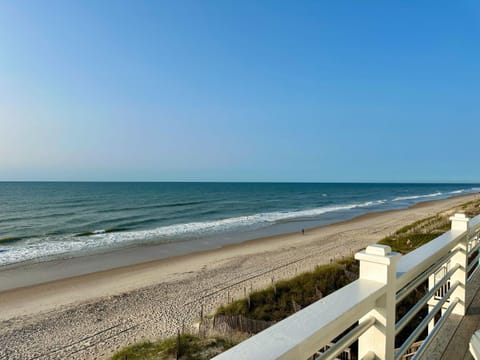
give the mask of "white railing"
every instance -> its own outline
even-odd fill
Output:
[[[375,244],[356,254],[355,258],[360,261],[360,274],[359,279],[327,296],[216,357],[217,360],[258,359],[335,359],[343,350],[358,340],[358,359],[418,359],[451,313],[465,315],[465,294],[469,278],[478,270],[480,238],[480,215],[470,220],[463,214],[455,214],[451,219],[452,223],[451,230],[404,256],[394,252],[387,246]],[[429,291],[396,323],[396,305],[428,280]],[[395,350],[395,337],[420,311],[428,306],[428,314],[399,348]],[[412,346],[422,333],[428,329],[428,335],[413,356],[410,352]],[[352,328],[323,354],[317,356],[319,350],[350,328]],[[440,312],[442,316],[436,320],[436,316]]]

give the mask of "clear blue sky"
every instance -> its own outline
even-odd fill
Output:
[[[0,180],[109,180],[198,181],[480,181],[480,7],[476,1],[134,1],[0,1]]]

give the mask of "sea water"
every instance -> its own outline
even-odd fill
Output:
[[[186,241],[197,242],[202,247],[202,240],[213,238],[217,239],[216,243],[239,241],[313,227],[351,218],[365,213],[404,208],[422,201],[447,198],[452,196],[480,191],[479,184],[404,184],[330,183],[185,183],[161,182],[155,183],[91,182],[0,182],[0,265],[82,255],[122,247],[146,244],[181,243]]]

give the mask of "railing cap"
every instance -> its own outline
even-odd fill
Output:
[[[454,215],[449,218],[452,221],[468,221],[470,220],[466,215],[465,213],[455,213]]]
[[[387,265],[391,264],[393,259],[397,259],[401,255],[396,252],[392,252],[391,247],[387,245],[374,244],[368,246],[365,250],[355,253],[355,259],[360,261],[364,261],[381,264]]]
[[[386,256],[392,253],[391,248],[391,247],[387,245],[374,244],[372,245],[367,246],[365,253],[368,254],[382,256]]]

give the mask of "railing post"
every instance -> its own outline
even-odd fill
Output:
[[[448,284],[453,283],[458,280],[460,284],[450,297],[453,299],[457,296],[460,301],[452,312],[463,316],[465,313],[465,295],[467,275],[468,247],[468,236],[460,241],[451,251],[459,250],[442,268],[437,271],[440,275],[440,279],[453,267],[458,263],[461,267],[453,274]],[[461,233],[468,230],[469,224],[469,219],[463,214],[457,212],[454,216],[450,217],[451,223],[451,230],[457,232]],[[428,282],[429,290],[430,290],[437,284],[436,273],[430,275]],[[434,295],[428,302],[428,310],[430,313],[438,302],[437,298]],[[428,329],[428,333],[431,333],[435,325],[435,319],[433,319],[429,322]],[[439,297],[442,297],[445,292],[448,291],[448,285],[446,285],[441,289],[439,291]],[[443,304],[441,311],[442,315],[449,305],[450,301],[448,301]]]
[[[460,250],[452,257],[451,261],[452,265],[459,264],[460,268],[453,274],[450,281],[453,283],[458,280],[460,284],[452,294],[451,299],[458,298],[460,301],[454,309],[452,313],[464,316],[466,311],[466,291],[467,273],[468,251],[468,235],[463,237],[453,250]],[[468,230],[469,226],[469,219],[465,214],[457,213],[454,216],[450,217],[452,231],[457,231],[464,232]]]
[[[360,323],[365,319],[372,316],[376,318],[376,323],[359,338],[359,347],[358,354],[360,360],[370,352],[375,352],[376,359],[387,360],[394,359],[395,325],[396,297],[396,265],[401,255],[392,251],[389,246],[376,244],[369,246],[363,251],[356,253],[355,258],[360,261],[360,278],[386,284],[386,292],[377,301],[374,308],[361,319]]]

